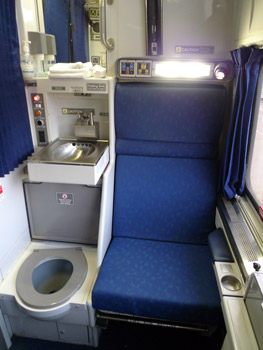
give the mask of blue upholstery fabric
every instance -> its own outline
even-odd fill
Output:
[[[134,83],[130,84],[117,84],[115,94],[115,120],[117,139],[144,141],[175,142],[179,147],[193,146],[202,148],[204,144],[217,150],[219,138],[223,124],[226,94],[225,89],[220,86],[200,86],[191,85],[187,87],[182,86],[159,84],[146,84]],[[122,153],[126,151],[117,147],[117,153]],[[176,156],[185,157],[184,150]],[[141,155],[142,149],[137,154]],[[198,157],[202,158],[201,153]],[[206,158],[206,150],[204,153]]]
[[[197,159],[165,158],[130,156],[118,155],[117,160],[114,216],[113,227],[113,236],[120,236],[196,244],[207,244],[207,235],[214,230],[217,178],[217,166],[214,160]]]
[[[116,154],[137,155],[151,156],[162,157],[179,157],[188,158],[192,158],[215,159],[217,156],[218,150],[216,145],[212,143],[208,144],[204,143],[201,144],[191,143],[163,142],[155,141],[128,140],[120,138],[116,140]]]
[[[115,237],[106,255],[93,291],[92,298],[93,308],[125,314],[177,321],[181,322],[205,324],[219,324],[222,320],[222,315],[220,307],[220,300],[213,270],[211,264],[210,252],[207,246],[183,244]]]
[[[115,101],[116,153],[116,170],[113,227],[113,239],[103,262],[92,293],[93,308],[126,314],[191,323],[216,325],[222,321],[222,315],[219,295],[212,266],[210,251],[207,242],[208,234],[214,230],[217,181],[217,159],[218,143],[223,123],[226,93],[224,89],[218,86],[177,85],[134,83],[125,83],[116,85]]]

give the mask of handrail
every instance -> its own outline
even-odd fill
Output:
[[[101,42],[104,47],[108,50],[110,51],[114,50],[114,39],[112,38],[107,39],[106,36],[106,7],[105,0],[100,0],[99,4],[100,12],[99,10],[100,24],[100,28]],[[113,2],[113,0],[107,0],[107,2],[110,6]]]

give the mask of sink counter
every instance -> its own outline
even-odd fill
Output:
[[[32,182],[44,182],[67,183],[77,184],[96,185],[103,173],[109,161],[109,149],[108,142],[103,140],[83,140],[75,138],[59,138],[54,141],[32,156],[27,159],[29,179]]]
[[[54,141],[45,147],[40,151],[28,159],[29,162],[43,162],[48,163],[71,164],[87,165],[94,166],[98,162],[100,158],[103,154],[108,145],[108,142],[103,140],[93,140],[95,141],[87,140],[83,140],[75,138],[59,138]]]

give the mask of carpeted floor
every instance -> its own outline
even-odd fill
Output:
[[[184,331],[167,328],[161,328],[139,325],[134,325],[125,323],[111,322],[106,330],[102,330],[98,350],[156,350],[193,350],[199,349],[206,350],[217,350],[221,349],[223,338],[222,332],[218,332],[211,337],[202,336],[194,332]],[[30,339],[14,336],[12,339],[12,345],[10,350],[94,350],[94,348],[86,346]]]

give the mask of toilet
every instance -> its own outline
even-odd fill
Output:
[[[91,303],[91,292],[97,269],[97,246],[100,206],[101,186],[90,187],[70,184],[36,183],[25,182],[24,186],[26,203],[30,229],[31,241],[26,238],[24,244],[27,245],[22,253],[14,263],[0,285],[0,310],[13,335],[79,344],[83,344],[96,347],[98,345],[99,331],[95,324],[95,312]]]
[[[69,309],[66,303],[70,298],[82,285],[87,275],[88,267],[86,259],[81,248],[61,248],[59,249],[38,249],[34,250],[21,266],[18,272],[16,280],[16,289],[18,297],[17,301],[21,300],[20,306],[25,312],[33,316],[40,317],[37,310],[50,309],[58,309],[56,316],[63,314]],[[63,304],[64,307],[57,308]],[[44,314],[42,312],[42,319]]]
[[[44,241],[38,242],[32,241],[16,261],[0,285],[0,308],[4,318],[11,331],[10,337],[14,335],[25,337],[85,345],[97,347],[99,338],[99,330],[95,324],[95,311],[92,306],[91,299],[91,292],[97,269],[97,252],[95,247],[69,243]]]

